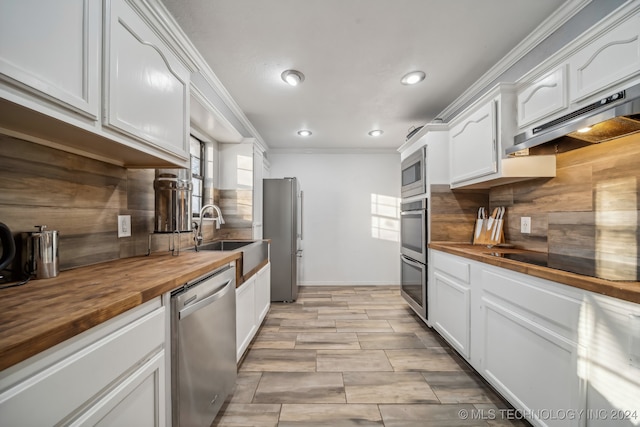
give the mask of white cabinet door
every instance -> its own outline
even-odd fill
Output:
[[[450,163],[451,185],[462,182],[498,172],[497,160],[498,162],[497,137],[495,115],[496,104],[494,100],[483,105],[470,115],[452,128],[450,134]]]
[[[236,290],[236,333],[237,361],[239,361],[249,345],[257,330],[256,317],[256,304],[255,289],[256,277],[255,275],[240,285]]]
[[[220,157],[219,161],[220,171],[220,189],[227,190],[249,190],[253,188],[254,182],[254,164],[253,157],[254,155],[252,143],[247,143],[233,144],[221,143],[219,146]]]
[[[271,274],[270,273],[270,264],[268,264],[256,274],[255,292],[256,304],[256,325],[259,327],[262,323],[268,312],[270,307],[271,298],[270,294],[271,290],[270,281]]]
[[[558,335],[554,334],[523,316],[518,315],[500,303],[484,300],[482,305],[484,334],[482,361],[482,374],[491,383],[517,408],[527,413],[533,414],[535,424],[543,426],[580,426],[580,419],[561,419],[545,418],[543,410],[555,413],[568,409],[577,410],[584,409],[580,393],[583,385],[579,376],[578,345]],[[540,413],[539,419],[534,418]]]
[[[17,82],[29,91],[38,95],[43,96],[59,105],[94,119],[99,118],[99,102],[100,86],[99,61],[101,26],[100,20],[102,4],[100,0],[89,0],[79,1],[57,0],[42,1],[34,0],[3,0],[0,4],[0,79],[10,83]]]
[[[188,159],[189,113],[189,87],[190,73],[167,47],[164,43],[125,0],[113,0],[107,3],[105,54],[106,115],[105,125],[144,142],[148,142],[181,158]]]
[[[518,90],[517,97],[517,112],[518,128],[522,128],[533,123],[541,120],[568,108],[568,102],[566,78],[566,66],[564,65],[547,73],[543,76],[530,84]]]
[[[158,427],[166,425],[165,412],[164,386],[165,382],[164,369],[164,350],[162,350],[124,380],[111,392],[96,404],[78,420],[70,425],[75,426],[89,426],[112,427],[128,426],[145,427]]]
[[[469,360],[470,354],[470,287],[462,284],[450,279],[437,271],[434,272],[433,295],[434,300],[431,304],[433,316],[433,324],[435,328],[460,354]]]
[[[479,300],[478,318],[473,319],[473,324],[481,325],[477,332],[480,334],[479,347],[473,349],[479,353],[479,369],[481,374],[517,408],[530,415],[532,424],[542,426],[579,426],[582,421],[578,418],[547,417],[550,412],[557,414],[561,411],[585,409],[585,389],[584,362],[580,360],[586,350],[579,342],[582,302],[578,293],[570,292],[563,286],[506,270],[487,266],[481,269],[482,294]]]
[[[589,43],[570,58],[569,62],[570,70],[570,96],[571,102],[577,102],[590,96],[604,91],[632,77],[640,74],[640,14],[636,14]]]
[[[164,377],[165,307],[160,306],[158,301],[140,307],[109,321],[98,328],[85,332],[79,342],[61,344],[59,349],[42,358],[35,356],[33,362],[26,361],[14,380],[9,376],[7,380],[10,384],[0,383],[0,426],[39,426],[75,423],[82,425],[85,419],[101,419],[109,413],[128,412],[140,412],[143,418],[153,417],[157,426],[163,425],[165,417],[164,400]],[[149,375],[153,376],[151,384],[146,381]],[[134,408],[126,408],[130,404]]]

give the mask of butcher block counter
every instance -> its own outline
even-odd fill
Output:
[[[33,280],[22,286],[0,290],[0,370],[3,370],[112,318],[182,285],[228,263],[241,259],[241,252],[204,251],[200,252],[185,251],[174,257],[168,252],[153,253],[149,256],[126,258],[61,272],[56,278]]]
[[[640,282],[634,281],[612,281],[533,264],[504,258],[496,255],[503,254],[529,254],[533,252],[519,249],[494,247],[488,248],[487,246],[444,242],[433,242],[429,244],[429,248],[433,249],[511,270],[589,291],[640,304]]]

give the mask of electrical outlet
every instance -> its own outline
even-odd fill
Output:
[[[131,236],[131,216],[129,215],[118,215],[118,237],[127,237]]]
[[[521,233],[526,234],[530,234],[531,232],[531,218],[529,217],[521,217]]]

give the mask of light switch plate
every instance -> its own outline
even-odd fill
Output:
[[[127,237],[131,236],[131,216],[129,215],[118,215],[118,237]]]
[[[529,217],[521,217],[521,233],[526,234],[530,234],[531,232],[531,218]]]

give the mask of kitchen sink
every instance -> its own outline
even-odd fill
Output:
[[[242,275],[244,276],[257,267],[269,257],[269,244],[267,241],[257,240],[220,240],[201,245],[196,249],[199,251],[242,251]]]

